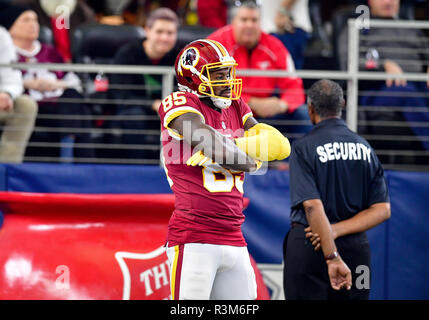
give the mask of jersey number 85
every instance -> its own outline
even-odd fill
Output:
[[[234,186],[235,186],[240,193],[244,193],[243,186],[244,182],[241,178],[241,173],[234,173],[209,160],[210,164],[204,164],[202,170],[203,180],[203,184],[206,189],[210,192],[231,192]]]

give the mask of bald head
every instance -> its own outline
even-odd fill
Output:
[[[314,83],[310,88],[307,93],[308,99],[308,104],[312,106],[315,112],[320,118],[324,118],[332,116],[341,116],[341,111],[345,103],[343,95],[343,91],[341,87],[335,82],[326,79],[322,79]]]

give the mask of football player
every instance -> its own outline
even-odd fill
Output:
[[[257,291],[255,277],[241,226],[244,220],[243,209],[243,192],[244,172],[253,172],[259,169],[263,161],[282,160],[290,155],[290,145],[288,139],[272,126],[256,122],[248,105],[240,99],[243,82],[235,76],[236,62],[219,42],[205,39],[193,41],[183,48],[176,59],[175,67],[179,90],[164,98],[159,109],[162,129],[163,161],[168,180],[175,195],[175,209],[170,219],[167,234],[167,254],[171,268],[171,289],[172,299],[255,299]]]

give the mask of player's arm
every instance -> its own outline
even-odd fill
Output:
[[[185,113],[172,120],[169,124],[169,128],[173,129],[183,136],[184,141],[197,149],[202,151],[205,156],[211,159],[226,169],[249,172],[257,171],[258,166],[257,162],[242,151],[234,144],[233,140],[227,138],[210,126],[204,123],[202,119],[198,114],[192,113]]]
[[[258,124],[258,121],[252,116],[250,116],[250,118],[249,116],[244,124],[244,130],[247,131],[253,127],[257,124]]]
[[[244,127],[245,131],[244,137],[236,138],[235,142],[238,147],[252,158],[264,161],[282,160],[286,158],[290,155],[290,144],[287,138],[275,128],[265,123],[258,123],[253,117],[249,117],[246,122]]]

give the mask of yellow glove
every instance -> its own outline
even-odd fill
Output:
[[[209,160],[209,158],[205,156],[201,150],[194,154],[187,160],[186,164],[189,166],[200,166],[204,164],[205,162]]]
[[[253,158],[263,161],[283,160],[290,155],[290,144],[287,138],[282,135],[278,130],[273,127],[266,124],[259,123],[246,132],[244,137],[235,139],[236,144],[240,149]]]
[[[256,125],[252,127],[248,130],[244,132],[244,137],[248,137],[257,135],[264,131],[272,131],[279,132],[277,129],[267,124],[263,123],[257,123]]]

